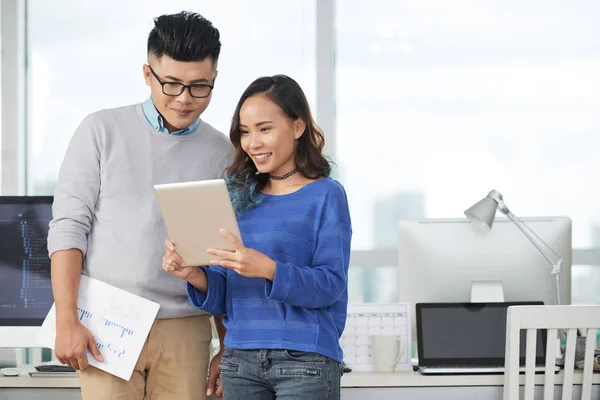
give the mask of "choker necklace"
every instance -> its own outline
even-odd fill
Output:
[[[288,178],[298,172],[298,168],[296,168],[283,175],[279,176],[269,174],[269,178],[275,180],[283,180]]]

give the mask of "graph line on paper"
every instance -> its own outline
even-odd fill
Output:
[[[105,320],[104,326],[107,327],[113,327],[121,331],[120,336],[122,339],[126,333],[129,336],[133,335],[134,331],[125,327],[121,325],[106,319]]]
[[[77,306],[77,310],[79,314],[79,320],[82,321],[83,321],[84,318],[90,319],[92,318],[92,314],[88,311],[82,309],[78,307]]]
[[[410,370],[412,366],[411,359],[411,327],[410,308],[408,303],[394,303],[392,304],[352,304],[348,306],[346,326],[340,340],[344,355],[344,362],[355,371],[373,371],[374,367],[370,347],[370,336],[381,334],[400,335],[405,343],[405,351],[396,367],[396,371]]]
[[[126,353],[126,349],[118,349],[113,346],[110,342],[106,345],[102,343],[97,342],[96,344],[101,353],[106,353],[107,350],[110,354],[111,354],[119,358]]]
[[[91,365],[129,381],[142,348],[157,314],[159,308],[158,304],[86,276],[82,276],[78,296],[78,314],[81,324],[88,328],[95,338],[97,346],[104,360],[101,364],[88,353],[88,360]],[[43,324],[39,337],[40,344],[45,347],[54,348],[56,330],[55,323],[55,307],[53,306]]]

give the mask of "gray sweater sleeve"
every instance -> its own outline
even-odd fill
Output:
[[[72,137],[61,167],[54,195],[53,209],[53,218],[51,222],[48,237],[48,251],[50,256],[57,251],[73,249],[79,249],[85,257],[87,250],[87,238],[92,226],[95,206],[98,198],[100,185],[100,175],[101,145],[93,115],[84,119]]]

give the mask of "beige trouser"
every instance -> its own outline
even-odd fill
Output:
[[[140,400],[144,399],[153,400],[192,400],[205,399],[206,380],[209,360],[209,346],[212,336],[209,315],[181,318],[155,320],[133,372],[131,379],[127,381],[91,366],[80,372],[80,377],[83,400],[107,400],[111,399]]]

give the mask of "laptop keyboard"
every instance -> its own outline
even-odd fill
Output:
[[[423,374],[499,374],[504,373],[504,366],[491,366],[479,367],[454,365],[452,366],[419,367],[419,371]],[[534,368],[536,373],[545,373],[545,366],[538,366]],[[525,367],[520,367],[520,373],[525,373]],[[561,369],[556,365],[554,373],[558,372]]]

